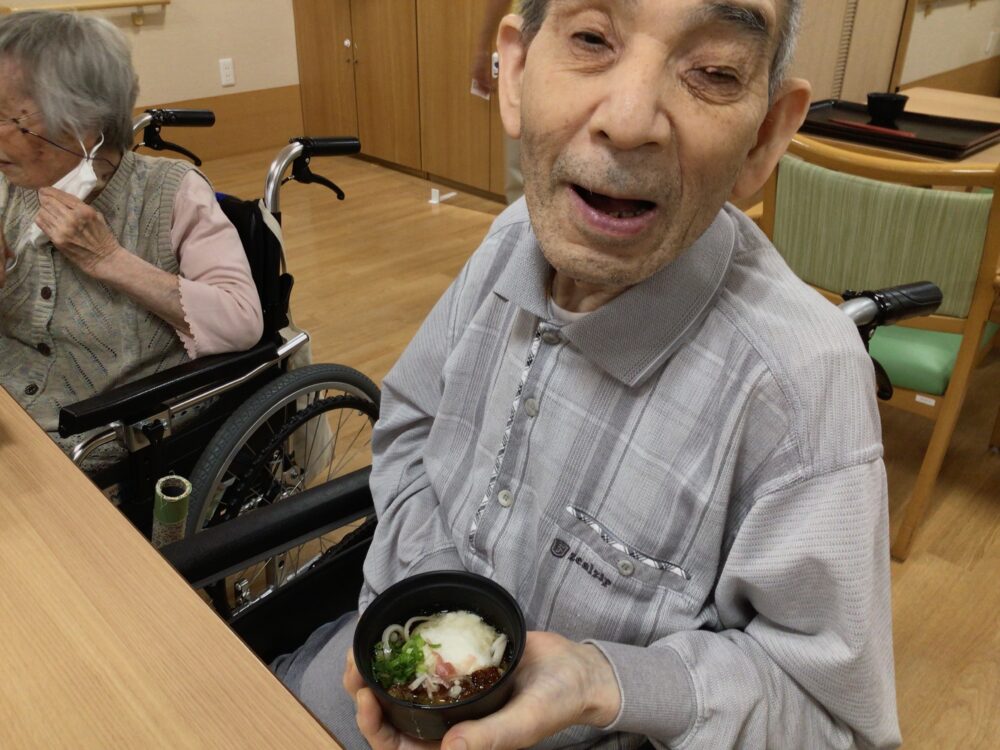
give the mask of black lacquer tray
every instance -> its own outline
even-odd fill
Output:
[[[904,112],[891,124],[873,123],[865,104],[829,99],[813,103],[800,131],[808,133],[946,159],[961,159],[984,149],[1000,140],[1000,123],[996,123]]]

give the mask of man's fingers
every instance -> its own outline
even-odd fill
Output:
[[[442,750],[507,750],[515,750],[532,746],[560,728],[547,719],[546,712],[538,710],[541,704],[528,701],[520,701],[515,697],[506,707],[491,715],[479,720],[460,723],[449,730],[442,742]]]
[[[352,653],[348,651],[343,680],[343,685],[345,690],[352,698],[356,703],[357,699],[356,696],[359,690],[364,687],[364,681],[356,667]]]
[[[356,719],[359,729],[374,750],[399,750],[399,735],[388,723],[383,722],[381,709],[372,691],[367,688],[363,688],[356,693],[357,714]]]

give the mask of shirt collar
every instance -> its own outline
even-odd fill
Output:
[[[661,367],[698,327],[720,291],[733,256],[736,235],[734,221],[722,209],[704,234],[679,257],[648,279],[626,291],[585,318],[562,327],[560,332],[590,361],[627,386],[636,386]],[[516,239],[509,251],[509,261],[494,286],[494,292],[541,320],[549,320],[547,290],[551,269],[541,252],[533,231],[528,226],[526,231],[512,233]]]

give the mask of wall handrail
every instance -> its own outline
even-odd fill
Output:
[[[0,6],[0,15],[29,10],[86,11],[128,8],[134,8],[132,15],[132,21],[137,26],[143,25],[145,8],[152,6],[160,6],[164,8],[171,3],[171,0],[83,0],[79,2],[67,3],[49,3],[26,6]]]

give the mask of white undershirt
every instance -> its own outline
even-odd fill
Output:
[[[580,320],[591,313],[587,312],[577,312],[569,311],[556,304],[550,295],[548,301],[550,314],[554,321],[561,326],[569,324]]]

